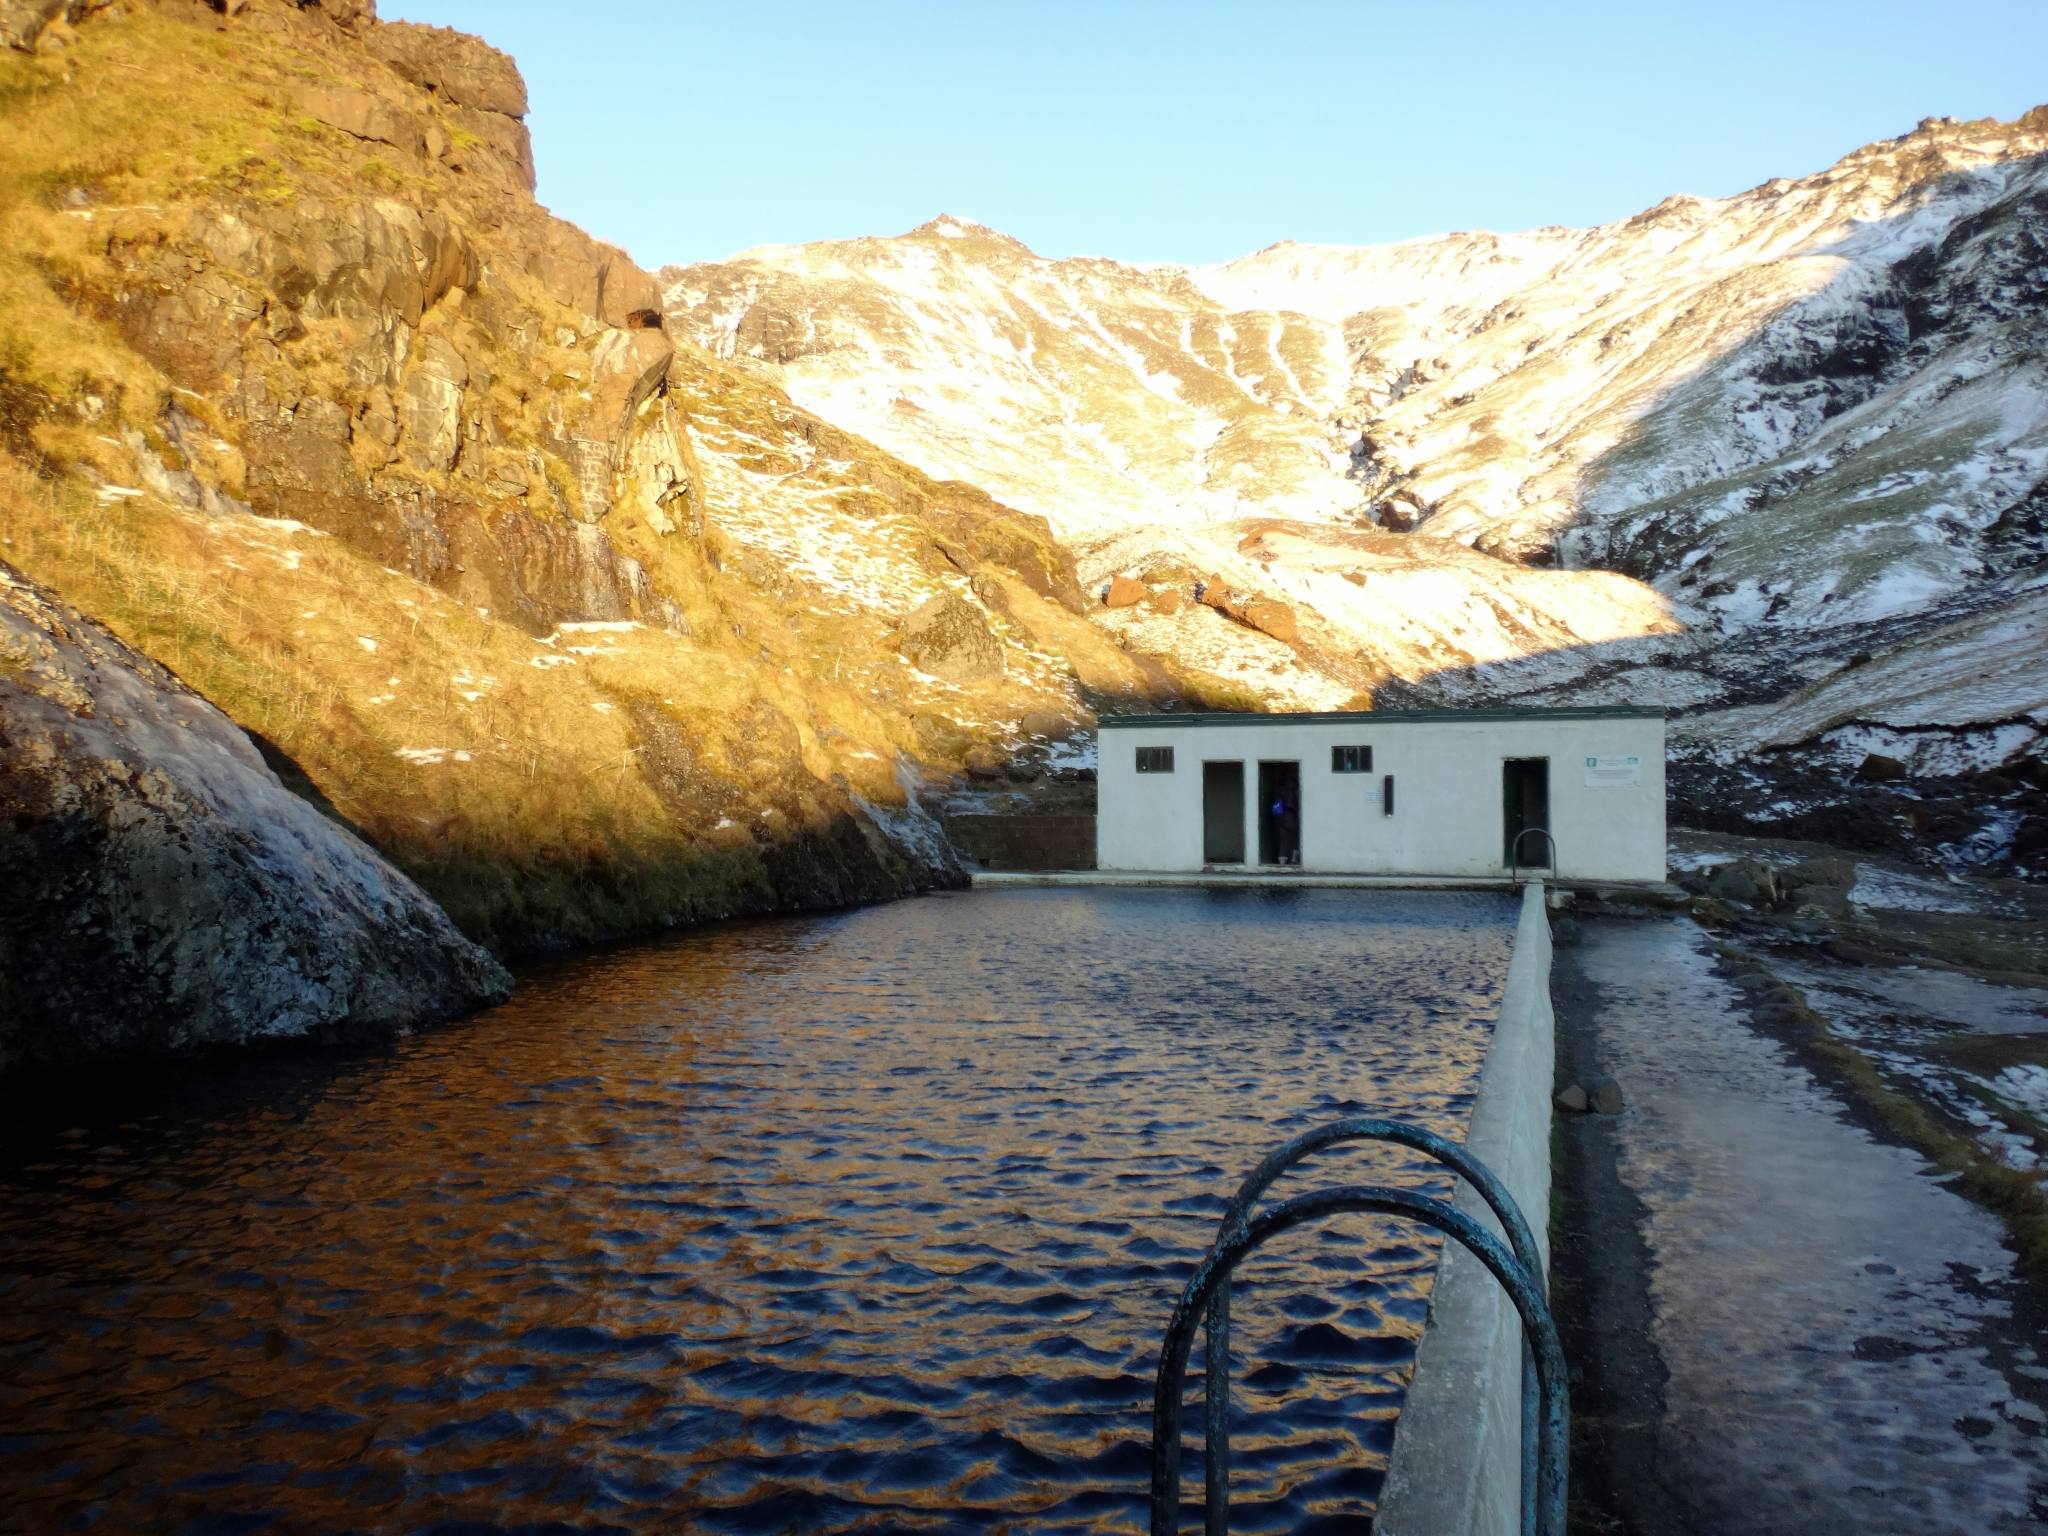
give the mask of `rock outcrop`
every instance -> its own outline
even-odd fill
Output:
[[[0,45],[24,51],[32,49],[44,31],[65,10],[65,0],[0,0]]]
[[[945,594],[929,599],[905,620],[900,631],[900,647],[913,664],[924,672],[953,682],[972,682],[1000,676],[1004,665],[1002,649],[983,617],[972,604],[955,595]]]
[[[285,788],[237,726],[165,671],[8,566],[0,563],[0,1066],[68,1064],[103,1056],[169,1053],[216,1045],[408,1031],[503,997],[511,982],[491,956],[463,936],[423,891],[350,832]]]
[[[1045,525],[966,485],[941,483],[794,406],[775,386],[670,335],[651,274],[533,202],[522,83],[504,55],[458,33],[379,21],[361,0],[135,1],[80,12],[71,41],[46,26],[37,52],[0,50],[0,150],[21,163],[0,190],[0,554],[175,673],[298,768],[286,781],[318,795],[500,956],[546,950],[740,913],[882,899],[962,878],[924,798],[1035,711],[1082,720],[1101,702],[1193,698],[1189,680],[1125,651],[1089,624],[1073,561]],[[82,153],[111,102],[106,155]]]
[[[446,28],[402,22],[387,22],[369,35],[369,50],[403,77],[456,107],[492,112],[522,120],[529,109],[526,88],[513,59],[475,37]]]
[[[1299,638],[1300,628],[1295,612],[1289,605],[1273,599],[1237,591],[1213,576],[1204,588],[1202,603],[1238,623],[1284,643],[1291,643]]]

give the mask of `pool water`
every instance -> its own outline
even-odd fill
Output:
[[[1465,893],[1040,889],[945,895],[841,914],[730,925],[530,972],[510,1004],[382,1051],[160,1073],[146,1088],[41,1109],[0,1160],[0,1528],[30,1530],[929,1530],[1104,1531],[1143,1528],[1152,1373],[1169,1311],[1240,1175],[1287,1135],[1343,1113],[1385,1112],[1459,1135],[1506,971],[1515,909],[1506,896]],[[1433,1270],[1435,1245],[1409,1229],[1364,1220],[1283,1239],[1243,1272],[1235,1314],[1235,1529],[1358,1529],[1376,1497]],[[1409,1154],[1379,1147],[1328,1154],[1319,1166],[1443,1189]]]

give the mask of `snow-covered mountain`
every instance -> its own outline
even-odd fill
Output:
[[[2010,123],[1932,120],[1801,180],[1775,180],[1728,199],[1672,198],[1632,218],[1592,229],[1454,235],[1366,249],[1285,244],[1209,269],[1045,259],[990,229],[945,216],[901,237],[766,249],[662,274],[673,328],[774,377],[797,402],[941,476],[967,480],[1052,522],[1095,587],[1120,574],[1160,591],[1199,579],[1294,609],[1278,635],[1211,608],[1148,601],[1102,614],[1130,647],[1183,657],[1274,707],[1328,706],[1369,688],[1383,699],[1627,698],[1683,712],[1702,820],[1721,802],[1796,830],[1828,831],[1841,818],[1839,780],[1875,751],[1927,778],[1994,773],[2041,760],[2048,673],[2041,655],[2043,520],[2048,511],[2048,107]],[[2029,842],[2014,814],[1943,839],[1952,854]]]

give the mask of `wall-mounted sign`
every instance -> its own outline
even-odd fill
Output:
[[[1584,783],[1590,787],[1622,787],[1638,785],[1641,780],[1641,758],[1636,755],[1621,756],[1589,756],[1585,758]]]

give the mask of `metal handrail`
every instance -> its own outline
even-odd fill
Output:
[[[1180,1489],[1180,1407],[1195,1329],[1217,1289],[1251,1250],[1293,1228],[1328,1216],[1354,1212],[1400,1215],[1436,1228],[1459,1240],[1484,1263],[1514,1303],[1531,1347],[1542,1406],[1540,1482],[1533,1529],[1540,1536],[1564,1536],[1569,1410],[1563,1353],[1557,1330],[1536,1280],[1482,1225],[1445,1203],[1409,1191],[1377,1186],[1351,1186],[1322,1190],[1296,1197],[1226,1231],[1197,1267],[1174,1310],[1163,1344],[1155,1387],[1149,1528],[1153,1536],[1176,1536]]]
[[[1556,841],[1548,829],[1543,827],[1526,827],[1517,833],[1511,848],[1511,881],[1520,884],[1519,870],[1522,866],[1520,847],[1522,840],[1533,832],[1545,838],[1549,855],[1549,869],[1553,877],[1559,873]],[[1531,868],[1542,868],[1531,864]]]
[[[1465,1147],[1415,1125],[1399,1121],[1368,1117],[1337,1121],[1300,1134],[1264,1158],[1243,1181],[1224,1212],[1213,1248],[1232,1227],[1244,1220],[1257,1198],[1291,1167],[1325,1147],[1341,1142],[1367,1140],[1399,1144],[1424,1153],[1464,1177],[1498,1219],[1519,1264],[1542,1290],[1545,1278],[1541,1254],[1519,1206],[1498,1178]],[[1225,1536],[1228,1530],[1230,1281],[1227,1275],[1219,1284],[1205,1319],[1205,1536]],[[1524,1530],[1533,1529],[1536,1489],[1538,1396],[1535,1369],[1525,1340],[1522,1397],[1522,1498]]]

